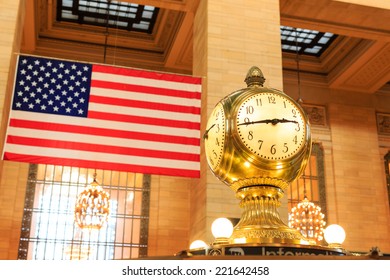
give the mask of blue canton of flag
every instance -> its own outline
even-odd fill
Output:
[[[46,113],[71,116],[87,117],[89,96],[90,92],[90,85],[92,69],[92,65],[89,64],[26,56],[20,56],[19,61],[17,77],[17,82],[15,86],[14,99],[12,105],[12,110],[20,110],[34,112]]]

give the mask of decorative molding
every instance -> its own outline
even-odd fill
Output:
[[[377,113],[376,116],[377,126],[378,130],[378,134],[385,135],[390,135],[390,114],[388,113]]]
[[[326,108],[325,106],[313,105],[308,105],[304,104],[302,106],[308,117],[311,125],[327,127],[328,126],[327,119]]]

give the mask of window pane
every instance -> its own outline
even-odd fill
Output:
[[[29,180],[26,192],[25,209],[19,251],[19,259],[55,260],[88,259],[93,260],[121,258],[125,255],[116,252],[116,247],[138,248],[135,250],[130,249],[126,255],[132,257],[141,252],[139,248],[146,248],[146,239],[140,240],[140,231],[147,227],[148,217],[140,213],[148,213],[148,200],[143,196],[149,192],[149,180],[147,175],[77,168],[45,165],[30,165]],[[93,180],[95,172],[97,181],[104,191],[110,194],[110,213],[107,224],[100,229],[82,230],[75,222],[75,207],[78,197]],[[135,187],[138,183],[142,188]]]

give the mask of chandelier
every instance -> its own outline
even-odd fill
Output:
[[[300,231],[302,235],[306,238],[309,243],[317,244],[323,240],[324,227],[326,223],[324,220],[324,215],[321,211],[320,207],[309,201],[305,194],[303,201],[297,204],[297,206],[293,207],[289,216],[289,226],[296,229]]]
[[[96,172],[94,175],[93,182],[84,189],[79,195],[76,202],[75,211],[75,221],[78,226],[82,229],[90,229],[88,230],[96,229],[98,230],[106,224],[108,220],[108,216],[110,211],[110,197],[108,193],[97,183],[96,178]]]

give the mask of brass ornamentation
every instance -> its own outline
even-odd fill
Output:
[[[255,66],[249,70],[245,80],[247,87],[236,91],[225,97],[217,104],[208,121],[204,136],[206,156],[210,169],[219,180],[227,185],[236,193],[236,197],[241,200],[240,205],[243,211],[240,221],[236,226],[229,240],[229,244],[268,243],[299,244],[303,238],[300,232],[285,225],[279,215],[278,208],[282,197],[289,184],[301,175],[305,167],[311,151],[311,137],[309,121],[302,107],[293,99],[281,91],[263,86],[265,79],[260,69]]]

